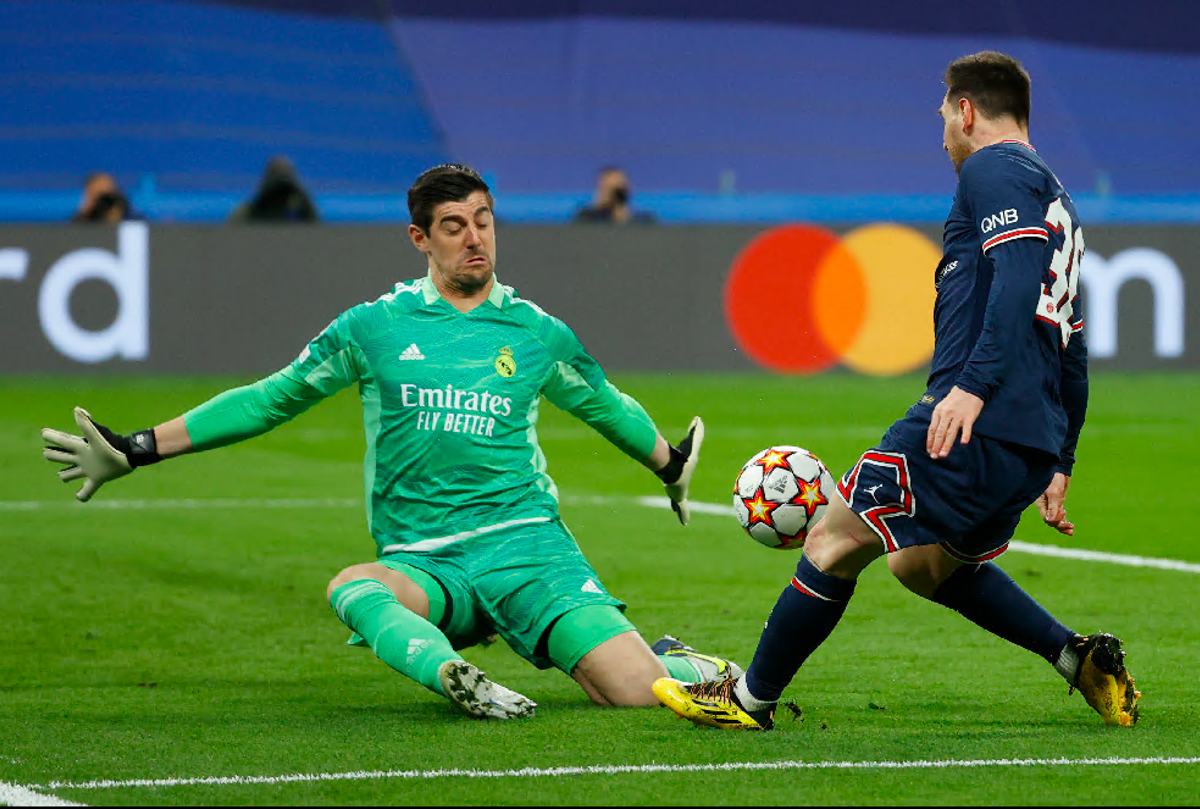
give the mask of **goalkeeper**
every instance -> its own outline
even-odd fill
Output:
[[[618,706],[657,705],[650,685],[663,676],[699,683],[741,673],[735,664],[697,652],[669,635],[649,647],[624,614],[625,604],[608,593],[558,514],[557,493],[535,434],[540,396],[575,415],[659,476],[682,524],[689,522],[687,492],[703,440],[703,424],[697,416],[678,448],[665,441],[640,403],[616,389],[566,325],[495,281],[496,244],[493,197],[479,174],[464,165],[441,165],[424,172],[408,192],[411,241],[428,259],[428,274],[341,314],[284,369],[253,384],[226,391],[172,421],[127,435],[116,434],[75,408],[82,437],[44,429],[46,459],[67,465],[58,472],[63,481],[84,480],[76,498],[86,502],[102,485],[141,466],[190,452],[214,449],[263,434],[351,384],[358,384],[366,432],[365,483],[368,527],[376,545],[376,561],[348,566],[330,581],[327,596],[338,617],[388,665],[454,702],[472,716],[502,719],[532,715],[535,702],[490,680],[456,652],[498,633],[519,655],[540,668],[556,667],[572,676],[596,704]]]

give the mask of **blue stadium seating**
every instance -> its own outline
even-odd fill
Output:
[[[955,180],[940,147],[939,80],[949,58],[990,47],[1021,57],[1034,75],[1033,140],[1085,209],[1103,221],[1200,221],[1200,172],[1192,133],[1200,130],[1200,41],[1187,0],[1161,0],[1153,15],[1130,15],[1124,2],[1094,0],[1086,15],[1028,0],[956,4],[914,4],[872,0],[824,5],[756,0],[649,4],[623,0],[462,0],[454,4],[406,0],[246,0],[239,2],[135,0],[0,0],[0,35],[7,65],[0,79],[0,221],[63,220],[71,214],[83,176],[101,168],[115,174],[148,219],[217,222],[252,191],[268,158],[281,152],[293,160],[327,220],[395,220],[403,214],[403,191],[422,168],[451,159],[472,163],[492,181],[511,221],[563,221],[588,198],[595,170],[610,162],[624,166],[635,181],[635,201],[669,222],[895,219],[940,221]]]

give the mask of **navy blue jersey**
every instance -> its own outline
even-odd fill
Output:
[[[956,195],[944,229],[944,253],[935,275],[937,297],[934,312],[935,347],[927,390],[920,403],[931,408],[955,386],[984,399],[985,405],[973,429],[978,434],[1050,452],[1059,458],[1058,470],[1070,474],[1087,404],[1087,371],[1082,316],[1077,291],[1079,266],[1084,250],[1083,235],[1073,203],[1053,173],[1030,145],[1012,139],[980,149],[962,163]]]

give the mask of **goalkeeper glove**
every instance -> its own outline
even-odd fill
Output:
[[[105,483],[131,473],[134,468],[162,461],[158,453],[153,429],[142,430],[128,435],[120,435],[95,422],[84,409],[75,407],[74,418],[83,433],[82,437],[47,428],[42,430],[42,436],[48,445],[42,449],[46,460],[68,465],[57,473],[64,483],[83,477],[86,481],[76,494],[78,501],[85,502]]]
[[[665,466],[656,473],[663,482],[672,508],[678,517],[682,525],[687,525],[690,518],[690,511],[687,500],[689,483],[699,459],[699,453],[704,437],[704,426],[700,416],[695,416],[692,421],[686,436],[677,447],[669,445],[670,459]]]

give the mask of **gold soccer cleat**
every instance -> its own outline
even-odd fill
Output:
[[[774,705],[760,711],[746,711],[737,701],[733,691],[736,680],[732,678],[694,684],[688,684],[672,678],[660,678],[653,683],[652,691],[662,704],[669,708],[678,716],[699,725],[738,730],[771,730],[774,726]]]
[[[1138,703],[1141,693],[1136,690],[1134,678],[1129,674],[1123,662],[1125,653],[1121,648],[1121,640],[1109,634],[1094,634],[1078,637],[1075,643],[1075,651],[1080,660],[1071,689],[1080,691],[1089,705],[1100,714],[1106,724],[1113,725],[1130,726],[1137,722],[1139,715]]]

